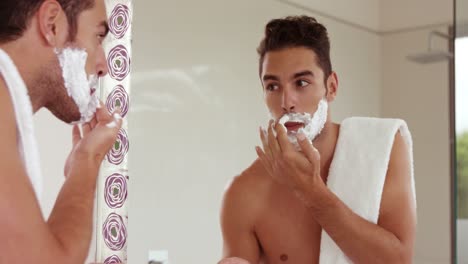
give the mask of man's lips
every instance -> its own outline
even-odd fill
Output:
[[[286,122],[284,125],[286,128],[288,132],[297,132],[299,129],[304,127],[304,123],[300,122]]]

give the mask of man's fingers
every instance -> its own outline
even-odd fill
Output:
[[[95,114],[93,118],[89,123],[92,130],[93,129],[95,128],[97,124],[97,119]]]
[[[256,146],[256,152],[258,156],[260,161],[269,174],[272,174],[272,167],[270,162],[266,155],[262,150],[260,147]]]
[[[303,132],[299,131],[297,135],[298,143],[303,153],[309,161],[309,162],[313,164],[315,169],[319,169],[320,167],[320,155],[318,151],[312,144],[310,141]]]
[[[96,108],[96,115],[95,113],[98,122],[102,122],[106,123],[111,121],[114,118],[109,113],[107,109],[104,104],[100,100],[100,106],[97,110]],[[120,115],[120,108],[117,108],[117,112],[118,110]]]
[[[72,142],[73,146],[77,146],[76,145],[81,139],[81,133],[79,128],[78,125],[74,125],[72,129]]]
[[[109,121],[111,122],[105,123],[99,122],[95,129],[93,131],[93,141],[100,145],[103,148],[98,152],[103,154],[107,153],[112,147],[114,145],[119,132],[122,126],[122,118],[118,119],[113,119]]]
[[[83,137],[85,137],[92,129],[90,123],[86,123],[82,125]]]
[[[286,128],[282,124],[278,123],[277,123],[275,127],[275,128],[277,135],[277,140],[279,144],[281,150],[284,154],[284,152],[295,151],[294,147],[289,140],[288,137]]]
[[[275,133],[273,128],[274,124],[274,122],[272,119],[269,123],[268,130],[268,144],[270,148],[271,154],[272,152],[272,157],[275,159],[280,155],[281,151],[280,147],[276,138]]]
[[[273,157],[268,143],[267,134],[266,130],[264,128],[260,128],[259,132],[260,132],[261,141],[262,141],[263,150],[267,158],[270,162],[273,160]]]
[[[123,122],[123,120],[121,116],[120,113],[116,112],[112,115],[112,119],[106,124],[106,127],[113,129],[116,129],[117,132],[121,127]]]

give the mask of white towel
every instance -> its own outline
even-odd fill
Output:
[[[33,112],[31,103],[26,86],[17,69],[13,62],[6,52],[0,49],[0,74],[3,78],[9,91],[10,96],[14,109],[18,132],[18,148],[23,161],[24,166],[32,184],[38,200],[40,201],[42,189],[42,181],[39,156],[35,135],[33,123]]]
[[[381,199],[392,147],[396,133],[400,131],[408,147],[410,153],[412,188],[415,195],[412,147],[412,141],[410,133],[406,124],[403,120],[354,117],[342,122],[334,157],[331,165],[327,182],[328,188],[334,193],[354,212],[365,219],[373,223],[378,222]],[[320,255],[320,264],[339,264],[352,263],[325,231],[322,232]]]

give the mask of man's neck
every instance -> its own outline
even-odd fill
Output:
[[[45,100],[44,91],[40,91],[41,86],[36,83],[38,79],[37,73],[40,72],[40,67],[42,66],[39,52],[37,51],[37,47],[31,44],[31,40],[25,39],[27,37],[24,37],[19,40],[14,41],[0,45],[0,48],[6,52],[12,60],[25,84],[29,95],[34,113],[46,104]]]

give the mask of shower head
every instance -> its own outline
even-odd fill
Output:
[[[413,62],[419,63],[422,64],[426,64],[438,62],[448,60],[453,58],[453,54],[449,52],[437,50],[431,50],[433,51],[428,51],[424,53],[421,53],[409,55],[406,58]]]
[[[433,47],[433,38],[436,36],[444,38],[450,40],[452,36],[436,31],[431,31],[428,37],[428,50],[427,52],[408,55],[406,58],[411,61],[414,62],[422,64],[426,64],[438,62],[448,60],[453,58],[453,54],[449,52],[440,50],[434,50]]]

